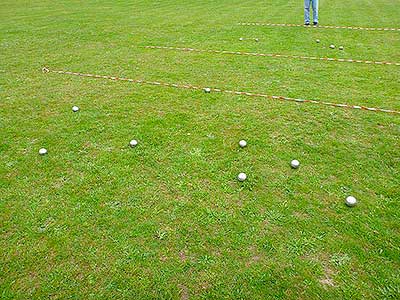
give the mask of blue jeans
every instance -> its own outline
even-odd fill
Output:
[[[304,17],[305,23],[310,23],[310,7],[312,4],[313,14],[313,22],[318,22],[318,0],[304,0]]]

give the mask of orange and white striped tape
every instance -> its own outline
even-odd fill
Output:
[[[254,93],[241,91],[237,91],[214,88],[206,88],[193,85],[189,84],[176,84],[161,82],[151,81],[136,79],[131,79],[122,77],[103,75],[98,75],[85,73],[65,71],[59,70],[51,70],[45,66],[42,70],[45,73],[52,73],[70,75],[102,79],[106,79],[118,81],[127,81],[133,83],[161,86],[195,90],[202,90],[209,89],[210,92],[226,93],[236,95],[241,95],[253,97],[259,97],[277,100],[294,102],[301,103],[309,103],[322,105],[334,107],[343,108],[362,110],[376,112],[380,112],[400,115],[400,111],[378,108],[368,107],[361,105],[354,105],[334,103],[329,102],[312,100],[269,95],[258,93]]]
[[[280,58],[289,58],[309,60],[326,61],[346,62],[355,63],[360,63],[382,65],[391,65],[400,66],[400,63],[395,62],[379,61],[362,60],[352,59],[332,58],[328,57],[314,57],[295,55],[276,54],[262,53],[245,52],[239,51],[211,50],[188,48],[171,47],[163,46],[145,46],[145,48],[152,49],[176,50],[178,51],[197,52],[209,53],[228,54],[238,55],[255,56],[267,57]]]
[[[345,29],[356,30],[377,31],[400,31],[400,28],[378,28],[366,27],[344,26],[331,26],[315,25],[293,24],[281,24],[265,23],[261,23],[255,22],[251,23],[247,22],[249,23],[238,23],[239,25],[252,26],[266,26],[287,27],[298,27],[313,28],[334,29]]]

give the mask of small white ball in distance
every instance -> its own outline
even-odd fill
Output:
[[[332,49],[335,49],[335,45],[331,44],[333,45],[330,45],[331,50]]]
[[[138,141],[134,139],[129,142],[131,143],[129,143],[132,148],[137,146],[138,145]]]
[[[239,40],[242,41],[245,39],[241,37]]]
[[[247,176],[245,173],[239,173],[237,178],[238,180],[238,181],[242,182],[246,180]]]
[[[39,151],[40,156],[41,155],[43,155],[47,154],[47,149],[43,148],[42,147]]]
[[[356,198],[352,196],[348,196],[345,201],[346,205],[350,207],[354,207],[357,203],[357,202]]]
[[[344,48],[345,47],[341,46],[340,45],[339,50],[344,50]]]
[[[297,160],[292,160],[291,163],[291,167],[295,169],[296,169],[300,166],[300,162]]]
[[[254,39],[256,40],[254,41],[259,42],[259,39],[257,38]]]
[[[247,142],[244,140],[240,140],[239,143],[240,147],[244,148],[245,147],[247,146]]]
[[[318,39],[317,38],[316,43],[320,43],[320,40]]]
[[[209,88],[204,88],[204,92],[206,93],[210,93],[211,91],[211,89]]]
[[[77,106],[73,106],[72,108],[73,112],[75,112],[79,111],[79,107]]]

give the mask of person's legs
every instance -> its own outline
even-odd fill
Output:
[[[310,22],[310,6],[311,0],[304,0],[304,22],[305,24],[309,24]]]
[[[314,25],[317,23],[318,23],[318,0],[312,0],[313,15],[313,19]]]

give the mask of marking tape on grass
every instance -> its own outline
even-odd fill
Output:
[[[213,50],[209,50],[189,48],[170,47],[162,46],[145,46],[145,48],[152,49],[175,50],[179,51],[194,52],[210,53],[227,54],[239,55],[254,56],[268,57],[279,58],[289,58],[309,60],[330,61],[344,62],[357,63],[374,64],[381,65],[391,65],[400,66],[400,63],[395,62],[377,61],[362,60],[350,59],[334,58],[324,57],[314,57],[295,55],[276,54],[262,53],[258,53],[235,51]]]
[[[239,25],[252,26],[261,26],[292,27],[298,27],[313,28],[334,29],[345,29],[356,30],[377,31],[400,31],[400,28],[378,28],[364,27],[344,26],[333,26],[313,25],[309,25],[309,26],[302,24],[283,24],[263,23],[254,22],[252,23],[238,23]]]
[[[255,93],[240,91],[227,90],[215,88],[210,88],[210,92],[226,93],[236,95],[243,95],[253,97],[260,97],[275,100],[287,101],[301,103],[309,103],[335,107],[353,109],[387,113],[396,114],[400,115],[400,111],[379,108],[375,108],[358,105],[341,104],[328,102],[304,99],[293,98],[281,96],[273,96],[259,93]],[[84,77],[113,80],[118,81],[126,81],[134,83],[159,86],[179,88],[195,90],[203,90],[206,88],[188,84],[176,84],[161,82],[151,81],[136,79],[131,79],[122,77],[103,75],[98,75],[85,73],[65,71],[59,70],[51,70],[45,66],[42,70],[45,73],[52,73],[70,75]]]

